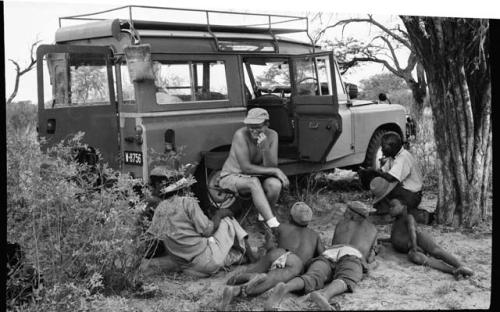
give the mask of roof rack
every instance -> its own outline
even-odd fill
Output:
[[[214,29],[217,31],[246,31],[251,33],[260,32],[266,32],[272,36],[275,46],[278,47],[276,34],[305,32],[311,41],[313,42],[309,34],[308,18],[297,16],[269,14],[224,11],[212,10],[188,9],[166,7],[135,5],[127,5],[97,12],[61,17],[59,19],[59,27],[62,27],[62,21],[97,21],[118,18],[128,25],[128,26],[133,33],[137,33],[134,22],[137,22],[137,28],[144,28],[148,22],[150,27],[162,24],[166,27],[177,25],[184,25],[184,27],[189,27],[202,28],[210,33],[217,45],[218,40],[214,33]],[[182,17],[180,23],[171,22],[170,18],[166,19],[164,15],[157,20],[152,20],[152,16],[165,13],[166,11],[175,12],[185,12],[185,14],[193,13],[200,14],[196,21],[187,23]],[[234,24],[213,23],[217,15],[229,17],[224,21],[232,20],[239,22]],[[242,20],[242,16],[244,16],[243,20],[249,17],[254,17],[254,23],[247,23],[239,24]],[[147,19],[140,19],[140,11],[147,14]],[[290,28],[291,25],[306,24],[301,27]],[[121,17],[117,16],[120,12],[126,16]],[[260,22],[256,22],[255,19],[260,19]],[[263,17],[266,21],[262,22]]]

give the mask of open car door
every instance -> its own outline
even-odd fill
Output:
[[[335,74],[333,51],[291,57],[292,83],[292,104],[294,108],[297,120],[298,132],[298,143],[299,159],[304,161],[319,162],[324,162],[328,153],[340,135],[342,130],[342,119],[338,112],[338,103],[335,78]]]
[[[80,131],[84,132],[83,142],[100,151],[104,161],[108,163],[111,167],[118,168],[119,142],[119,135],[117,106],[113,84],[112,61],[112,52],[109,47],[99,46],[89,46],[41,45],[37,50],[38,109],[39,116],[38,129],[40,137],[45,137],[49,146],[55,144],[71,135]]]

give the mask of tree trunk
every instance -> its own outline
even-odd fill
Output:
[[[444,224],[471,227],[477,224],[485,215],[488,196],[489,172],[491,165],[491,85],[488,52],[484,47],[488,42],[488,22],[484,20],[420,17],[401,17],[408,31],[410,39],[425,70],[429,87],[429,97],[434,119],[434,132],[439,160],[437,221]]]

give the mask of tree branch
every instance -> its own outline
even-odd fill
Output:
[[[36,64],[36,59],[34,51],[36,47],[41,41],[42,40],[38,40],[32,44],[30,50],[30,62],[27,67],[21,70],[19,63],[11,59],[8,60],[14,64],[16,72],[16,73],[14,89],[10,96],[9,97],[6,103],[8,104],[12,103],[13,100],[17,94],[19,86],[19,83],[21,76],[32,70]]]

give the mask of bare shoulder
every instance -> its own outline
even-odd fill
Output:
[[[233,138],[244,138],[246,129],[246,127],[242,127],[238,129],[237,129],[234,134]]]
[[[266,134],[269,138],[273,139],[277,139],[278,137],[278,133],[274,130],[270,128],[268,128],[266,132]]]

